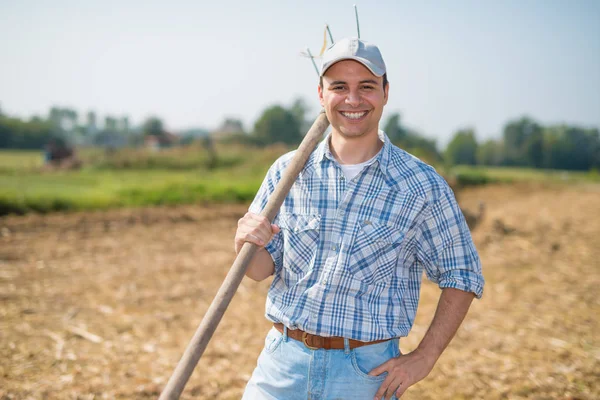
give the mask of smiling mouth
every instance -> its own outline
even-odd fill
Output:
[[[352,112],[340,111],[340,114],[345,117],[351,120],[359,120],[366,116],[369,112],[369,111]]]

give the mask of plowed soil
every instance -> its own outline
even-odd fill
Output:
[[[0,218],[0,399],[157,399],[233,261],[233,238],[237,220],[245,212],[246,206],[192,206]],[[405,399],[600,399],[600,189],[596,186],[561,186],[541,187],[504,185],[466,190],[458,198],[465,209],[476,211],[481,200],[485,205],[485,216],[472,232],[483,262],[486,285],[483,299],[475,301],[461,329],[428,378],[409,389]],[[270,325],[263,316],[268,281],[258,283],[245,279],[182,395],[183,399],[239,399],[253,369]],[[400,341],[404,354],[415,347],[426,330],[436,305],[440,290],[431,283],[424,284],[418,316],[410,336]]]

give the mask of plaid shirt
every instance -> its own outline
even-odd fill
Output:
[[[418,305],[423,269],[428,278],[443,288],[450,287],[474,293],[481,298],[484,284],[480,261],[462,213],[448,184],[433,168],[390,143],[386,135],[381,130],[379,134],[384,144],[375,161],[350,181],[346,180],[338,163],[329,150],[329,135],[312,154],[292,188],[274,221],[282,229],[265,247],[272,257],[275,265],[274,277],[267,296],[266,317],[273,322],[280,322],[292,329],[299,329],[323,336],[338,336],[365,341],[407,336],[412,326]],[[292,151],[278,159],[270,169],[250,208],[251,212],[260,213],[293,156]]]

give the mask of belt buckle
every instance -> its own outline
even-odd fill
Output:
[[[307,332],[303,332],[302,337],[302,341],[304,345],[308,348],[312,350],[318,350],[318,347],[314,347],[309,345],[307,342],[308,337],[308,333]]]

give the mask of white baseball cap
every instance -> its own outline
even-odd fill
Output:
[[[359,62],[369,69],[375,76],[380,77],[386,73],[386,66],[380,51],[377,46],[357,38],[344,38],[334,44],[325,51],[321,58],[322,62],[320,70],[320,76],[322,77],[330,66],[340,61],[349,59]]]

